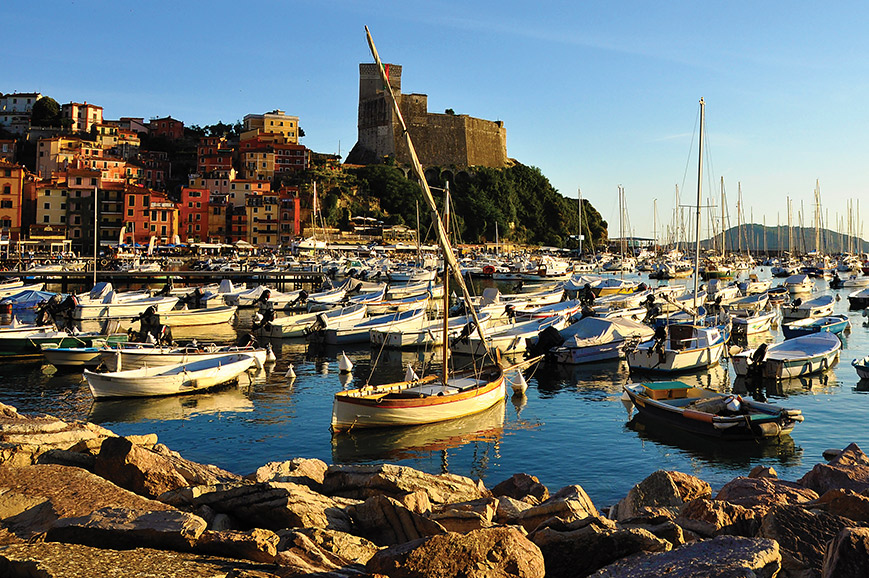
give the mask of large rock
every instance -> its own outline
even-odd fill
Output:
[[[819,498],[818,494],[812,490],[795,483],[771,478],[756,478],[738,477],[724,485],[715,497],[716,500],[723,500],[735,504],[764,511],[773,505],[793,505],[804,504]]]
[[[663,576],[670,578],[774,578],[781,569],[781,558],[776,541],[764,539],[722,536],[714,539],[690,543],[668,552],[633,556],[613,563],[592,575],[597,578],[659,578]]]
[[[526,500],[529,496],[533,498],[535,502],[539,503],[547,500],[550,496],[549,492],[545,485],[541,484],[538,478],[524,473],[517,473],[493,487],[491,491],[492,495],[497,497],[506,496],[519,500]]]
[[[45,539],[51,541],[73,543],[105,548],[122,549],[145,547],[185,551],[191,549],[207,526],[206,522],[197,516],[185,512],[175,511],[141,511],[117,508],[102,508],[87,516],[59,519],[46,534]]]
[[[542,504],[530,508],[521,512],[515,521],[530,533],[542,523],[552,518],[558,518],[565,521],[570,521],[598,515],[596,508],[584,490],[578,485],[564,487]]]
[[[647,531],[657,537],[670,543],[671,547],[675,548],[683,544],[693,538],[693,533],[689,534],[690,538],[686,538],[686,532],[668,515],[658,515],[650,514],[636,517],[621,521],[617,523],[617,527],[621,529],[641,529]]]
[[[375,496],[360,504],[347,509],[354,522],[354,533],[361,535],[378,545],[385,546],[404,543],[424,537],[446,533],[445,528],[436,521],[424,517],[403,506],[399,501],[387,496]]]
[[[463,503],[441,505],[431,513],[430,519],[436,521],[448,531],[453,532],[463,533],[493,526],[499,500],[495,498],[481,498],[481,499]]]
[[[869,489],[869,457],[856,444],[852,443],[844,449],[841,453],[826,464],[817,464],[797,482],[802,485],[813,490],[819,494],[823,494],[830,490],[837,489],[844,489],[859,492]]]
[[[312,529],[294,529],[280,532],[281,540],[278,547],[279,551],[274,562],[291,569],[292,573],[305,575],[326,573],[354,575],[363,573],[365,564],[379,549],[374,543],[360,537],[345,533],[328,530]]]
[[[474,531],[467,534],[450,533],[419,540],[388,548],[377,553],[371,558],[366,566],[368,572],[387,576],[391,578],[448,577],[460,576],[466,578],[543,578],[545,574],[543,557],[538,547],[531,542],[516,528],[493,528]]]
[[[828,546],[825,556],[822,572],[823,578],[864,578],[869,575],[869,528],[863,527],[850,527],[842,529]]]
[[[157,497],[168,491],[191,485],[213,484],[239,480],[239,476],[213,466],[199,464],[184,459],[173,452],[148,449],[122,437],[113,437],[104,440],[94,466],[95,473],[135,493],[149,497]]]
[[[697,499],[689,502],[682,507],[676,521],[682,527],[704,537],[712,537],[724,534],[751,537],[755,536],[760,524],[760,518],[754,510],[725,501],[719,500]]]
[[[535,506],[533,504],[523,501],[517,500],[508,496],[502,496],[498,498],[498,502],[495,520],[498,524],[513,525],[517,525],[519,518],[523,512]]]
[[[375,465],[329,466],[324,481],[323,492],[328,495],[345,497],[362,500],[381,494],[396,498],[404,494],[419,491],[425,492],[432,503],[439,504],[469,501],[489,496],[489,492],[480,481],[475,482],[469,478],[452,474],[428,474],[408,467],[389,464]]]
[[[280,541],[279,536],[273,532],[260,528],[256,528],[248,531],[204,531],[195,544],[195,550],[202,553],[269,563],[274,562],[277,554],[277,547]]]
[[[271,481],[296,483],[308,486],[317,491],[321,491],[326,472],[328,468],[326,463],[318,459],[296,458],[281,462],[270,462],[261,467],[252,475],[247,478],[257,482],[267,482]]]
[[[781,550],[783,568],[793,575],[820,575],[824,560],[827,542],[831,541],[844,528],[854,524],[848,520],[822,512],[814,512],[795,506],[773,506],[763,518],[758,536],[777,541]]]
[[[265,483],[236,483],[186,487],[168,492],[160,496],[160,500],[178,507],[197,508],[205,505],[217,512],[226,514],[247,527],[258,527],[273,530],[295,527],[312,527],[345,531],[350,531],[350,521],[344,509],[347,504],[317,493],[306,486],[290,483],[273,482]]]
[[[614,509],[610,517],[620,520],[632,518],[642,514],[644,510],[666,508],[678,509],[685,503],[694,499],[711,497],[711,489],[708,483],[693,476],[679,472],[659,470],[650,475],[630,490],[627,495]]]
[[[826,504],[827,512],[832,515],[839,516],[864,524],[869,523],[869,497],[846,490],[831,490],[819,499]]]
[[[102,439],[115,434],[97,425],[88,423],[68,423],[54,417],[45,415],[27,416],[21,415],[11,406],[0,404],[0,465],[15,466],[22,466],[35,464],[41,455],[52,450],[68,450],[84,442],[91,441],[98,442]]]
[[[551,520],[528,537],[541,549],[545,562],[546,578],[569,578],[586,576],[603,567],[626,556],[640,552],[663,552],[671,549],[671,544],[642,529],[618,529],[613,521],[598,517],[589,517],[582,520],[576,520],[566,523],[560,520]]]
[[[205,555],[143,548],[128,550],[101,549],[82,545],[45,542],[35,542],[9,546],[0,550],[0,575],[12,577],[66,578],[87,577],[133,577],[224,578],[277,578],[284,575],[277,566]]]
[[[54,465],[34,465],[18,467],[0,467],[0,486],[3,490],[0,496],[0,523],[24,539],[45,531],[59,518],[85,516],[97,509],[111,507],[153,511],[172,510],[171,506],[139,496],[87,471],[74,467]]]

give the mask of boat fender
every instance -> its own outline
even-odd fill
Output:
[[[827,358],[826,357],[822,359],[821,363],[821,367],[823,371],[826,371],[829,367],[829,362]]]

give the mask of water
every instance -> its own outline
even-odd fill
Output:
[[[244,475],[267,462],[299,457],[318,458],[328,463],[398,463],[434,473],[448,472],[482,478],[489,488],[518,471],[535,475],[553,491],[568,484],[580,484],[600,508],[621,499],[632,486],[657,469],[677,470],[699,476],[716,488],[759,465],[774,467],[782,479],[796,480],[820,461],[826,448],[843,448],[852,441],[869,448],[869,383],[859,381],[849,361],[869,353],[869,331],[860,312],[848,312],[847,290],[834,290],[842,299],[836,303],[836,313],[847,313],[853,328],[845,337],[841,360],[823,375],[776,384],[769,381],[761,394],[775,403],[802,410],[806,418],[791,435],[776,443],[725,443],[684,434],[649,430],[630,418],[620,399],[622,386],[629,378],[626,364],[613,362],[574,367],[543,364],[525,373],[529,386],[524,399],[510,399],[482,414],[444,424],[374,432],[364,431],[333,437],[329,429],[333,393],[346,386],[395,381],[403,376],[406,364],[439,363],[433,352],[379,351],[366,346],[314,348],[299,340],[272,341],[278,361],[237,387],[191,396],[94,402],[80,374],[60,373],[40,361],[0,364],[0,400],[28,413],[45,412],[67,419],[92,420],[122,435],[156,433],[160,441],[189,459],[213,464]],[[689,383],[751,395],[727,363],[700,374],[679,377]],[[235,336],[231,329],[187,328],[175,337],[225,340]],[[350,377],[338,374],[337,356],[344,350],[355,366]],[[291,362],[298,377],[290,383],[284,376]],[[782,340],[779,329],[759,338]],[[371,373],[372,361],[378,357],[377,370]],[[247,312],[239,323],[250,323]],[[819,291],[827,283],[817,281]]]

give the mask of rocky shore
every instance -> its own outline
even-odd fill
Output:
[[[0,403],[0,576],[25,577],[131,576],[268,578],[293,576],[348,577],[633,577],[869,577],[869,458],[854,444],[834,453],[796,482],[780,480],[770,468],[758,468],[715,491],[700,478],[680,472],[656,471],[639,483],[616,505],[598,508],[578,484],[552,492],[531,475],[518,473],[491,488],[468,478],[451,474],[433,475],[396,465],[330,466],[318,460],[301,458],[267,464],[245,478],[210,465],[191,462],[158,442],[156,435],[121,437],[91,423],[68,423],[50,416],[26,416]]]

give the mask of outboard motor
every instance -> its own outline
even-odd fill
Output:
[[[240,335],[235,343],[239,347],[251,347],[256,348],[258,344],[256,337],[252,333],[248,332]]]
[[[653,337],[653,342],[652,349],[656,350],[659,354],[663,354],[664,344],[666,340],[667,336],[667,330],[665,326],[660,326],[655,329]]]
[[[475,322],[471,321],[465,325],[456,337],[454,341],[458,342],[467,341],[469,337],[475,330]]]
[[[505,313],[508,319],[513,320],[515,317],[515,307],[511,304],[507,304],[505,308]]]
[[[749,372],[756,375],[762,371],[763,362],[764,362],[768,347],[767,343],[761,343],[758,347],[751,355],[748,364]]]
[[[535,356],[547,353],[563,344],[565,340],[558,330],[551,326],[549,326],[539,333],[537,342],[529,349],[530,356]]]

